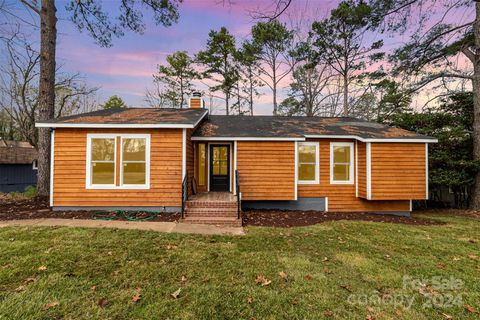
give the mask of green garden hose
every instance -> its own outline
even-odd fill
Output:
[[[143,217],[139,218],[135,215],[133,216],[128,214],[127,211],[121,210],[115,210],[113,211],[100,211],[95,212],[92,216],[92,219],[97,220],[105,220],[109,221],[114,220],[120,220],[125,219],[129,221],[146,221],[154,219],[154,218],[160,214],[160,212],[148,211],[135,211],[136,214],[142,213],[146,213],[150,215]],[[114,215],[108,215],[106,214],[111,213],[113,212],[116,214]]]

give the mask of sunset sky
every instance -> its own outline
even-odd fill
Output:
[[[58,16],[58,41],[57,52],[58,62],[63,66],[62,70],[69,72],[78,72],[84,75],[86,82],[91,86],[100,87],[99,98],[101,102],[112,95],[120,95],[130,107],[146,106],[144,99],[145,89],[152,86],[152,74],[155,73],[157,64],[164,62],[167,55],[179,50],[188,51],[192,56],[204,47],[210,30],[217,30],[223,26],[227,27],[239,42],[247,37],[254,22],[249,11],[257,9],[267,9],[272,0],[247,0],[225,1],[226,5],[220,0],[186,0],[180,6],[180,21],[171,27],[156,26],[149,15],[145,13],[146,30],[144,34],[127,33],[123,38],[114,39],[112,48],[99,47],[88,34],[79,32],[67,18],[65,7],[66,1],[59,0],[57,4]],[[295,0],[287,15],[282,16],[284,20],[288,19],[288,14],[294,15],[306,11],[306,20],[319,19],[327,15],[339,2],[335,0]],[[259,99],[255,112],[259,114],[270,114],[272,109],[270,92],[264,88],[263,94]],[[407,40],[406,35],[393,38],[383,37],[387,48],[392,48]],[[104,8],[114,15],[117,9],[117,1],[103,1]],[[30,13],[21,5],[17,5],[18,15],[28,18]],[[38,31],[32,31],[32,39],[38,40]],[[280,102],[286,91],[286,87],[281,93]],[[370,35],[376,39],[379,35]]]

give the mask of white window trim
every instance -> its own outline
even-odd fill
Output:
[[[354,184],[354,165],[355,161],[354,152],[354,143],[352,142],[331,142],[330,145],[330,184],[345,184],[349,185]],[[349,175],[350,179],[348,180],[342,181],[344,180],[338,181],[334,180],[333,174],[334,162],[334,155],[333,153],[334,147],[350,147],[350,158]]]
[[[300,160],[298,156],[299,148],[299,147],[304,146],[315,146],[315,180],[302,180],[298,179],[296,184],[308,185],[315,184],[319,184],[320,178],[319,171],[320,173],[319,154],[319,142],[298,142],[298,145],[296,153],[297,153],[297,160],[298,158],[297,169],[300,164]],[[298,168],[297,170],[297,178],[298,176]]]
[[[86,167],[86,189],[117,189],[121,190],[136,189],[150,189],[150,134],[87,134]],[[124,138],[142,138],[146,139],[145,157],[146,161],[146,183],[143,185],[133,185],[129,184],[123,185],[123,168],[122,163],[123,159],[122,142]],[[96,138],[113,139],[115,140],[114,149],[115,158],[114,159],[114,184],[104,185],[97,185],[91,184],[91,174],[92,170],[91,163],[91,140]],[[120,154],[120,167],[121,172],[120,177],[120,185],[117,187],[117,149]],[[117,137],[120,137],[120,146],[117,146]]]
[[[32,170],[38,170],[38,160],[33,160],[32,165]]]

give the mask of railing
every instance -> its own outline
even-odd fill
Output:
[[[182,201],[181,216],[183,220],[184,218],[185,208],[185,204],[188,199],[188,173],[184,178],[182,184]]]
[[[240,176],[238,170],[235,170],[235,188],[237,196],[237,214],[239,220],[241,217],[241,201],[240,182]]]

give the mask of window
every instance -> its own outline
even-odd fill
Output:
[[[319,142],[303,142],[298,144],[298,184],[319,184]]]
[[[149,189],[150,135],[142,135],[130,134],[126,135],[106,134],[89,134],[87,138],[87,188],[94,189]],[[117,173],[118,168],[120,172]]]
[[[199,143],[198,146],[198,163],[199,167],[198,174],[198,182],[199,186],[205,186],[206,182],[206,144],[204,143]]]
[[[330,145],[330,184],[353,184],[353,155],[354,143],[333,143],[333,141]]]

